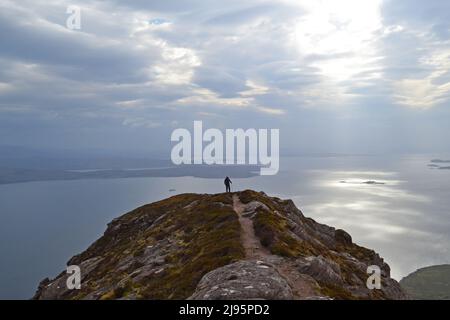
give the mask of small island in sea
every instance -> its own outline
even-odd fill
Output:
[[[436,159],[434,159],[430,161],[430,164],[428,164],[428,167],[432,169],[441,169],[446,170],[450,169],[450,165],[444,166],[441,164],[450,164],[450,160]]]
[[[359,184],[376,185],[385,185],[385,183],[384,182],[380,182],[372,180],[365,181],[361,182],[348,182],[344,180],[343,180],[341,181],[339,182],[343,184],[344,184],[348,183],[346,184]]]

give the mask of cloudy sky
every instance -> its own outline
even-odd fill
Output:
[[[446,0],[246,0],[211,1],[192,0],[138,1],[50,0],[0,0],[0,145],[32,146],[42,148],[98,149],[125,152],[163,152],[170,149],[170,132],[179,127],[192,128],[192,120],[203,120],[205,127],[230,128],[280,128],[281,149],[286,153],[331,152],[347,153],[442,152],[448,150],[450,131],[450,23],[448,17],[450,2]],[[67,8],[72,5],[81,7],[81,30],[71,30],[66,27]]]

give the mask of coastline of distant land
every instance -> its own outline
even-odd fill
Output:
[[[225,174],[238,178],[247,178],[259,175],[259,171],[260,167],[255,165],[179,165],[181,166],[148,168],[101,169],[53,170],[24,169],[18,168],[0,168],[0,184],[4,184],[19,183],[37,181],[73,180],[90,179],[107,179],[126,178],[149,177],[178,177],[189,176],[203,178],[222,178]]]

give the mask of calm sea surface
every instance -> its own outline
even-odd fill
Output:
[[[349,232],[358,244],[371,248],[380,253],[391,266],[393,278],[399,279],[420,267],[436,264],[450,263],[450,170],[431,169],[427,166],[432,158],[450,159],[450,155],[423,155],[390,157],[374,156],[302,157],[282,159],[279,175],[241,179],[233,179],[233,188],[262,190],[270,195],[293,199],[303,213],[319,222],[342,228]],[[141,205],[183,192],[210,193],[223,192],[223,179],[205,179],[189,177],[176,178],[140,178],[39,182],[0,185],[0,299],[26,299],[32,296],[40,280],[46,277],[53,277],[63,270],[68,259],[86,248],[104,232],[107,223],[116,217]],[[374,180],[377,184],[364,184]]]

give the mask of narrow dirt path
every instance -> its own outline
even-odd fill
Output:
[[[233,194],[233,210],[237,213],[241,227],[241,239],[247,260],[264,260],[264,258],[268,258],[268,260],[275,260],[279,261],[279,259],[270,259],[270,257],[276,257],[267,249],[261,245],[259,238],[255,235],[253,223],[252,219],[244,216],[245,206],[240,200],[237,194]],[[297,271],[294,263],[283,258],[282,262],[275,263],[275,267],[278,272],[289,284],[292,290],[295,299],[300,299],[317,295],[313,281],[306,276],[301,274]]]
[[[245,250],[246,258],[250,260],[255,259],[261,259],[270,256],[271,254],[268,250],[261,245],[259,238],[255,235],[253,223],[252,219],[243,216],[245,205],[241,203],[239,198],[235,193],[233,196],[233,207],[238,216],[241,227],[241,238],[243,246]]]

